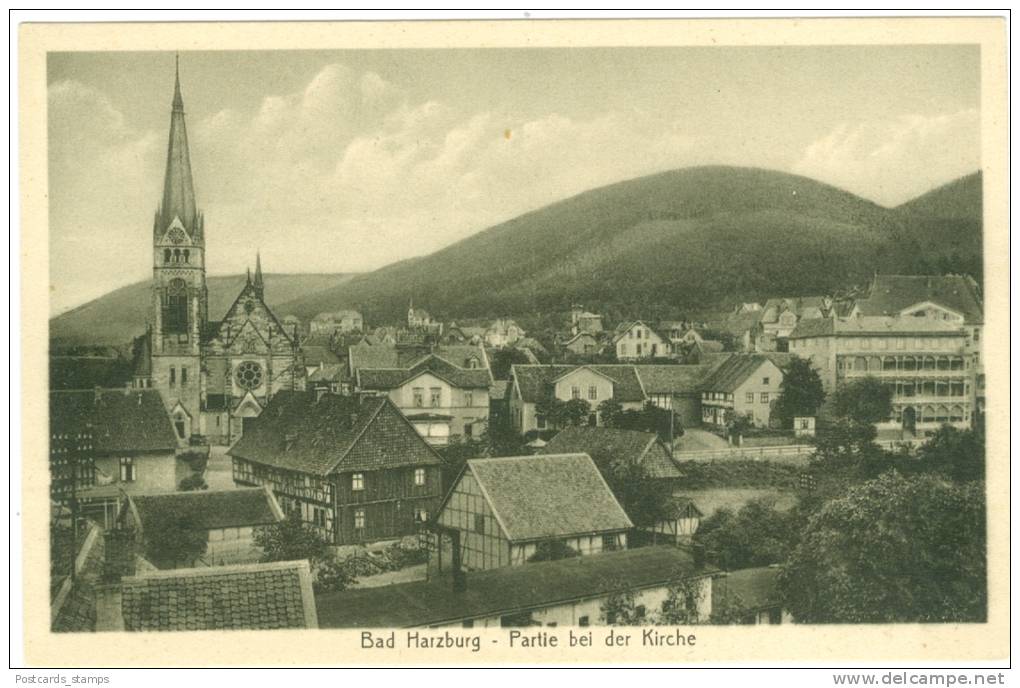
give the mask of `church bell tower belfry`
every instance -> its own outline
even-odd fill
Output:
[[[162,199],[155,213],[153,228],[153,265],[152,298],[149,320],[152,369],[151,384],[161,392],[182,441],[193,433],[199,433],[202,336],[207,317],[208,303],[205,268],[205,244],[203,215],[197,209],[192,176],[178,66],[176,71]]]

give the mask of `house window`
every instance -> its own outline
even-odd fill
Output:
[[[767,392],[762,392],[760,395],[760,403],[765,404],[769,403],[769,393]]]
[[[365,517],[365,512],[362,508],[354,511],[354,530],[363,530],[365,527],[366,518]]]
[[[581,395],[580,386],[571,386],[571,399],[580,399]]]
[[[440,407],[441,405],[441,388],[430,388],[430,403],[433,408]]]
[[[173,365],[169,369],[169,385],[172,389],[176,384],[176,369]]]
[[[474,514],[474,529],[476,533],[484,534],[485,530],[485,518],[484,514]]]
[[[426,472],[424,468],[416,468],[414,472],[414,484],[417,486],[421,486],[425,485],[426,481]]]
[[[364,473],[354,473],[351,478],[352,482],[352,491],[359,491],[364,490]]]
[[[614,551],[619,549],[618,536],[615,534],[602,535],[603,551]]]
[[[180,379],[181,381],[181,386],[183,387],[187,386],[188,380],[188,371],[187,367],[183,366],[181,368],[181,375]]]
[[[320,527],[326,527],[326,513],[325,509],[314,507],[313,510],[313,522],[315,526]]]
[[[598,389],[596,385],[590,385],[588,389],[588,400],[598,400]]]
[[[428,511],[423,509],[418,509],[415,514],[415,518],[416,522],[423,523],[427,522],[429,517]]]
[[[134,461],[132,457],[121,457],[119,463],[120,482],[135,482],[136,476]]]
[[[474,621],[473,619],[469,619],[462,622],[462,628],[473,628],[474,626]]]
[[[424,392],[423,388],[413,388],[413,403],[416,408],[420,408],[424,406]]]
[[[467,391],[463,393],[464,397],[464,405],[469,407],[474,405],[473,400],[473,392]]]
[[[753,403],[754,401],[754,393],[752,392],[747,392],[746,395],[745,399],[746,403]]]
[[[763,377],[762,382],[762,384],[766,386],[770,384],[770,378],[768,377]]]
[[[578,626],[586,627],[590,625],[590,619],[588,615],[583,615],[578,618]]]

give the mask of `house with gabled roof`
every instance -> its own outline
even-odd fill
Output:
[[[738,416],[747,417],[757,426],[769,426],[772,408],[779,395],[784,372],[769,356],[762,354],[734,354],[711,373],[702,385],[702,422],[722,427]]]
[[[788,351],[787,338],[801,320],[809,320],[831,317],[833,310],[833,298],[825,296],[800,296],[802,297],[771,298],[766,301],[760,322],[760,330],[756,346],[759,351]]]
[[[647,358],[669,357],[673,351],[672,345],[668,337],[643,321],[637,320],[625,323],[617,327],[613,342],[616,352],[617,360],[623,361]]]
[[[548,426],[547,420],[537,413],[536,406],[543,399],[553,398],[563,401],[578,399],[586,401],[591,409],[589,424],[597,425],[601,422],[597,411],[599,404],[609,399],[619,402],[624,409],[641,409],[647,397],[633,365],[618,364],[598,365],[525,365],[512,365],[509,386],[509,408],[513,427],[522,434],[534,430],[545,430]]]
[[[357,369],[355,381],[357,390],[387,395],[429,443],[435,445],[445,445],[453,438],[478,436],[486,429],[489,417],[489,389],[492,383],[491,371],[480,363],[485,352],[480,351],[475,367],[466,367],[455,364],[438,354],[429,354],[408,367],[374,368],[361,367]]]
[[[247,427],[244,436],[227,452],[232,458],[235,485],[270,487],[285,513],[298,512],[305,523],[337,545],[357,544],[416,534],[420,524],[434,514],[441,497],[441,458],[387,396],[316,394],[300,392],[278,392],[260,416]]]
[[[222,490],[199,490],[161,494],[139,495],[129,497],[120,518],[120,525],[133,531],[141,551],[145,551],[146,534],[176,527],[184,517],[189,528],[203,532],[207,540],[206,552],[199,558],[205,565],[218,565],[257,562],[262,551],[254,543],[255,528],[270,526],[284,519],[284,515],[269,487]],[[148,560],[161,568],[174,568],[179,562],[159,556],[149,556]]]
[[[580,453],[469,459],[440,507],[434,526],[441,534],[455,532],[461,568],[468,570],[480,570],[525,564],[531,561],[569,556],[584,556],[626,548],[628,531],[634,526],[589,455]],[[449,554],[444,560],[442,547],[435,565],[440,571],[448,570],[453,559]]]
[[[640,466],[645,476],[650,479],[673,481],[680,479],[682,475],[673,460],[669,450],[654,433],[614,428],[578,426],[563,429],[547,443],[540,453],[547,454],[565,454],[584,453],[590,456],[604,476],[616,462],[624,462]]]

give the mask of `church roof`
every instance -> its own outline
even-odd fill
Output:
[[[162,234],[176,217],[180,219],[186,229],[195,241],[201,239],[201,222],[198,216],[191,169],[184,110],[178,71],[175,75],[175,90],[172,109],[162,201],[157,216],[156,232]]]

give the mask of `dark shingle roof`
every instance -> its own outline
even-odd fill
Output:
[[[735,354],[715,370],[706,380],[703,385],[703,390],[717,392],[733,392],[751,376],[763,363],[770,362],[769,358],[762,354]]]
[[[401,628],[431,625],[522,612],[571,601],[598,598],[614,591],[617,581],[624,580],[631,589],[643,589],[667,584],[680,578],[695,578],[717,573],[716,569],[697,565],[688,550],[670,546],[658,546],[633,549],[480,571],[467,574],[467,589],[456,593],[445,578],[319,595],[316,600],[321,628]]]
[[[143,530],[151,531],[162,527],[181,514],[187,514],[192,520],[195,527],[205,530],[224,528],[268,525],[283,519],[283,515],[270,492],[265,487],[211,491],[194,491],[155,495],[137,495],[129,498],[133,510],[140,522]]]
[[[971,277],[960,275],[929,276],[921,275],[876,275],[867,298],[857,300],[857,306],[862,315],[895,315],[907,307],[926,301],[937,303],[962,314],[969,325],[983,322],[983,308],[977,285]]]
[[[393,389],[424,373],[430,373],[446,381],[455,387],[471,389],[488,388],[492,380],[489,368],[466,368],[455,365],[441,357],[433,354],[428,356],[409,368],[384,368],[378,369],[362,368],[358,369],[357,376],[359,387],[370,390],[386,390]]]
[[[637,364],[635,368],[646,393],[650,395],[655,394],[687,394],[700,392],[701,386],[706,379],[725,359],[714,358],[708,362],[690,365],[654,364]]]
[[[303,343],[301,349],[302,355],[305,365],[334,364],[340,363],[341,359],[326,345],[320,345]]]
[[[791,333],[789,338],[793,339],[824,336],[885,336],[896,335],[919,336],[962,336],[966,334],[957,323],[910,316],[857,316],[845,320],[830,319],[801,320]]]
[[[154,572],[122,579],[122,612],[125,631],[168,631],[203,630],[305,628],[317,628],[318,624],[308,561],[290,561],[238,566],[207,567]]]
[[[479,483],[508,539],[517,542],[572,535],[631,529],[632,523],[617,501],[591,458],[586,453],[473,459],[467,461],[467,468]]]
[[[541,453],[546,454],[565,454],[584,453],[589,455],[603,474],[609,469],[614,461],[624,461],[643,465],[649,478],[679,479],[682,475],[673,462],[666,447],[661,444],[654,433],[598,427],[570,427],[561,431],[546,444]]]
[[[80,432],[89,423],[92,427],[94,451],[99,454],[149,452],[174,452],[178,447],[177,437],[158,391],[151,389],[119,389],[115,390],[61,391],[50,393],[50,433]]]
[[[525,402],[535,402],[544,397],[553,381],[578,368],[587,368],[612,380],[614,384],[614,399],[623,402],[637,402],[644,401],[646,397],[634,365],[609,364],[611,365],[513,365],[513,374]]]
[[[309,393],[285,391],[276,394],[259,417],[250,422],[241,438],[228,452],[231,456],[290,470],[319,475],[356,470],[375,470],[413,465],[434,465],[440,463],[439,457],[386,397],[353,397],[325,394],[318,400]]]

